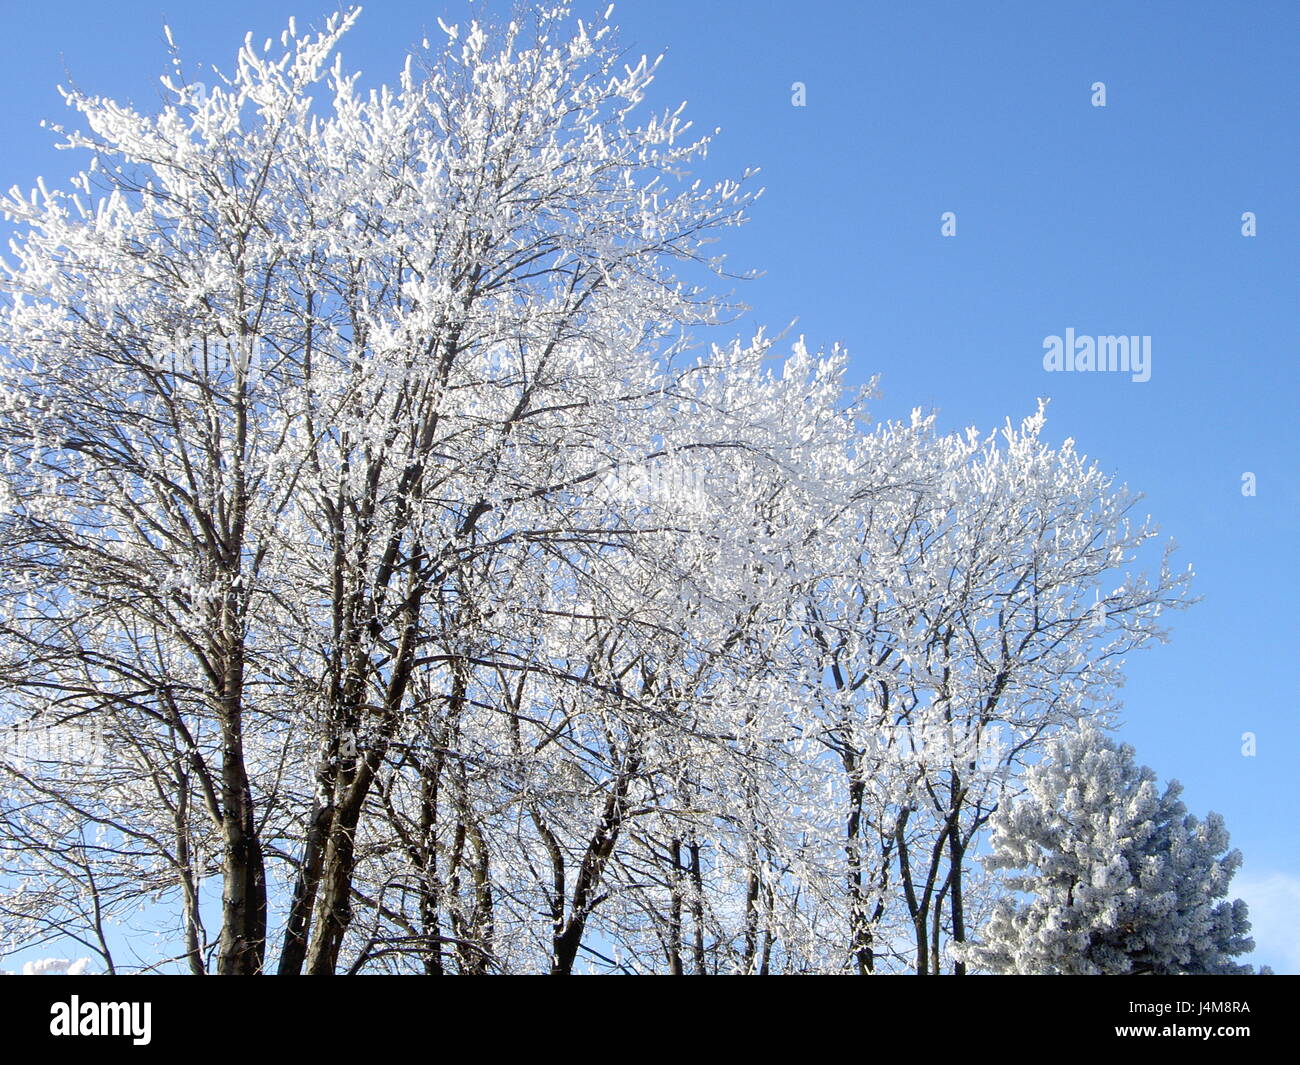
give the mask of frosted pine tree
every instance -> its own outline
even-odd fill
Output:
[[[1252,969],[1231,959],[1254,948],[1245,902],[1225,900],[1229,883],[1241,861],[1240,852],[1228,849],[1229,838],[1221,817],[1211,812],[1203,822],[1187,812],[1177,780],[1159,792],[1154,771],[1135,762],[1132,747],[1115,743],[1091,725],[1062,734],[1049,746],[1047,759],[1026,771],[1026,794],[1000,808],[993,820],[991,868],[1014,871],[1006,884],[1016,894],[1000,899],[978,941],[963,950],[968,960],[983,969],[1001,974],[1247,974]]]

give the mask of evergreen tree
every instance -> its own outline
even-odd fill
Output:
[[[1154,771],[1135,762],[1132,747],[1116,743],[1091,725],[1061,734],[1049,747],[1047,759],[1027,770],[1025,795],[999,809],[993,819],[991,868],[1015,871],[1006,883],[1016,894],[999,899],[979,941],[961,951],[972,964],[1002,974],[1247,974],[1252,970],[1231,958],[1254,949],[1245,902],[1225,900],[1230,880],[1241,862],[1240,851],[1228,850],[1229,837],[1221,817],[1211,812],[1203,822],[1187,812],[1177,780],[1159,792]]]

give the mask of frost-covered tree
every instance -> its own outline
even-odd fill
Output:
[[[1232,849],[1221,816],[1211,813],[1202,821],[1186,812],[1176,780],[1159,790],[1154,771],[1135,762],[1132,747],[1116,743],[1091,724],[1060,735],[1049,747],[1045,760],[1026,771],[1024,795],[1000,808],[993,819],[991,868],[1019,871],[1005,881],[1008,888],[1027,897],[1007,896],[999,900],[977,943],[963,951],[981,968],[1005,974],[1244,974],[1251,970],[1232,958],[1254,949],[1245,902],[1224,898],[1242,855]]]
[[[822,727],[816,734],[842,765],[846,870],[842,876],[850,898],[852,951],[858,971],[871,971],[877,923],[890,920],[889,893],[901,900],[916,972],[938,972],[946,932],[957,943],[966,938],[966,853],[991,814],[1005,781],[1056,729],[1107,708],[1126,653],[1163,638],[1162,613],[1182,605],[1189,574],[1174,572],[1166,555],[1155,575],[1122,573],[1157,533],[1151,523],[1131,520],[1139,498],[1084,458],[1069,441],[1053,446],[1042,438],[1046,410],[995,433],[938,434],[932,416],[878,426],[857,447],[858,487],[833,525],[835,567],[810,587],[802,607],[815,684],[805,704]]]
[[[63,958],[45,958],[24,963],[22,970],[22,975],[71,975],[76,976],[85,975],[90,964],[90,959],[84,957],[74,960]],[[13,975],[5,973],[0,972],[0,975]]]
[[[425,955],[446,942],[500,967],[503,921],[488,920],[489,899],[528,882],[553,820],[530,816],[533,835],[515,849],[487,840],[491,817],[539,810],[531,792],[562,780],[587,803],[544,859],[553,869],[542,909],[563,925],[545,945],[567,971],[634,797],[651,771],[642,748],[663,722],[682,723],[702,665],[735,658],[792,543],[808,536],[804,461],[855,423],[839,406],[842,368],[802,351],[774,373],[768,340],[695,351],[691,330],[724,319],[730,305],[694,283],[722,266],[707,245],[742,218],[750,196],[740,182],[691,180],[708,146],[675,111],[644,113],[654,62],[625,63],[606,21],[575,22],[558,6],[498,28],[444,26],[445,40],[418,48],[392,87],[363,93],[336,55],[356,12],[240,50],[234,70],[214,87],[188,80],[178,55],[157,115],[74,91],[66,97],[83,124],[63,144],[92,157],[71,188],[13,192],[2,205],[17,230],[0,309],[0,524],[0,676],[6,725],[90,729],[98,739],[95,760],[6,758],[0,814],[13,920],[28,935],[58,930],[101,945],[100,926],[151,897],[177,900],[190,971],[262,972],[278,944],[280,972],[329,973],[396,950],[388,924]],[[688,527],[671,499],[646,506],[601,489],[682,462],[718,483],[707,528]],[[220,879],[220,929],[208,936],[200,902]],[[772,506],[765,468],[794,487]],[[420,899],[414,926],[393,897]],[[730,719],[706,726],[719,737],[742,731]]]
[[[10,193],[0,204],[16,230],[0,299],[0,871],[0,950],[86,951],[111,974],[123,928],[157,936],[157,954],[125,968],[244,974],[574,972],[581,967],[678,973],[931,972],[984,908],[964,869],[1001,791],[1054,731],[1106,707],[1126,653],[1160,638],[1161,612],[1182,604],[1187,574],[1130,571],[1156,530],[1133,515],[1136,498],[1065,444],[1042,439],[1043,410],[1001,432],[938,434],[933,415],[870,428],[863,393],[846,387],[847,356],[715,335],[735,307],[705,284],[725,270],[709,245],[748,213],[747,181],[697,179],[709,146],[675,110],[646,113],[655,61],[625,61],[605,16],[579,22],[561,5],[498,27],[452,26],[416,49],[391,86],[365,92],[337,57],[355,11],[245,47],[214,86],[188,79],[178,52],[154,115],[76,91],[66,97],[78,117],[62,145],[91,157],[70,188]]]

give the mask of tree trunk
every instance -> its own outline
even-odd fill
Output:
[[[683,917],[683,899],[681,887],[682,861],[682,847],[680,839],[674,838],[670,844],[671,871],[670,900],[670,911],[667,934],[668,940],[666,953],[670,975],[683,975],[682,945]]]
[[[570,975],[585,932],[585,926],[598,900],[596,896],[606,864],[616,845],[626,812],[625,801],[631,782],[639,767],[639,755],[629,752],[622,768],[614,783],[595,831],[589,843],[575,881],[569,919],[561,932],[553,941],[552,975]]]
[[[222,825],[224,849],[223,918],[218,957],[218,973],[222,975],[255,975],[261,973],[264,959],[267,907],[263,852],[257,834],[250,783],[247,776],[242,745],[242,693],[243,671],[242,648],[236,640],[228,649],[223,684],[223,706]]]
[[[958,833],[954,831],[950,838],[950,881],[952,936],[955,943],[965,943],[965,936],[963,890],[962,882],[964,858],[964,849]],[[954,975],[965,975],[967,971],[966,963],[958,959],[954,965]]]
[[[693,927],[693,943],[694,971],[696,975],[708,975],[704,938],[704,898],[700,843],[693,839],[690,845],[690,872],[692,888],[691,907]]]

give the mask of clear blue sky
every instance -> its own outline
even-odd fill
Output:
[[[797,327],[814,345],[847,344],[859,379],[884,375],[878,415],[902,416],[913,406],[938,407],[946,427],[989,426],[1030,412],[1038,395],[1050,395],[1049,436],[1073,436],[1083,450],[1147,496],[1147,507],[1197,570],[1202,604],[1172,618],[1172,641],[1131,660],[1123,736],[1161,776],[1182,779],[1191,811],[1219,810],[1247,859],[1234,890],[1251,901],[1261,962],[1300,972],[1300,806],[1295,785],[1300,728],[1297,664],[1300,521],[1300,423],[1297,382],[1297,98],[1300,87],[1300,5],[1281,2],[900,3],[744,0],[626,0],[615,8],[623,43],[635,53],[666,51],[656,103],[685,101],[699,128],[723,127],[708,167],[718,174],[759,166],[766,191],[750,224],[728,242],[733,265],[767,272],[741,290],[757,321]],[[0,186],[62,180],[75,160],[55,152],[38,119],[63,117],[55,86],[70,74],[83,88],[149,106],[167,67],[161,28],[168,21],[188,61],[228,66],[244,33],[274,37],[290,15],[313,22],[330,9],[326,0],[2,2]],[[364,69],[370,82],[394,77],[406,47],[443,18],[464,22],[468,3],[376,0],[344,44],[345,64]],[[1152,380],[1139,384],[1120,374],[1048,374],[1042,369],[1043,337],[1066,332],[1151,336]],[[942,212],[957,213],[957,236],[940,236]],[[1242,212],[1256,213],[1258,236],[1241,236]],[[1093,82],[1106,83],[1107,107],[1090,106]],[[791,84],[806,83],[806,107],[791,106]],[[1242,733],[1256,733],[1257,756],[1241,756]],[[1245,471],[1257,475],[1257,496],[1240,494]],[[508,3],[488,3],[478,10],[508,15]]]

